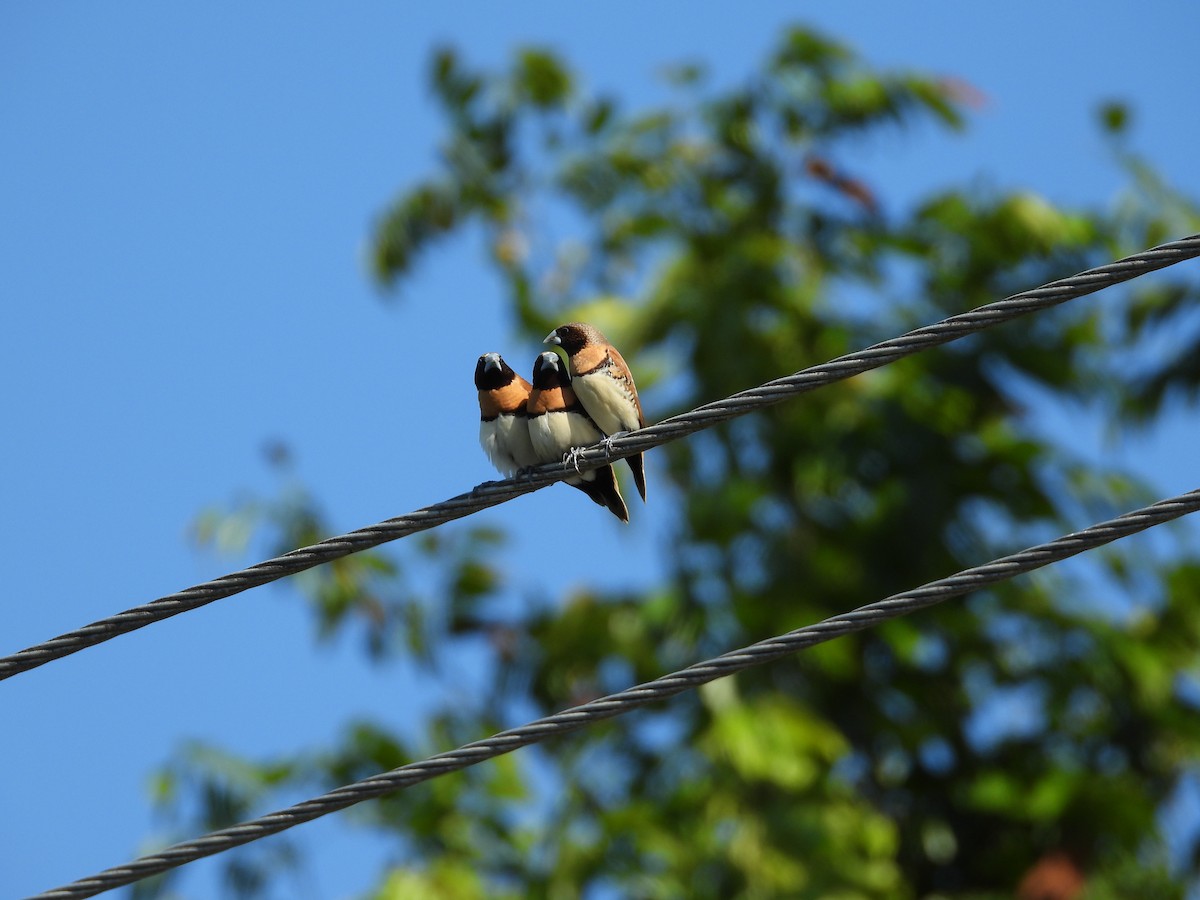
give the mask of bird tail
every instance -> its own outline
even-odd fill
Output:
[[[577,482],[573,480],[568,483],[584,492],[597,504],[605,507],[624,523],[629,521],[628,509],[619,489],[612,466],[607,465],[592,471],[595,477],[589,481],[582,480]]]
[[[625,458],[628,464],[632,473],[636,487],[644,503],[646,499],[646,487],[644,469],[644,461],[642,452]]]

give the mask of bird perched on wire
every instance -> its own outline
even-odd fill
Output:
[[[531,443],[527,421],[526,404],[533,386],[507,365],[500,354],[492,352],[479,357],[475,371],[475,378],[481,415],[480,442],[488,458],[499,471],[507,477],[511,477],[521,470],[537,464],[538,460]]]
[[[539,462],[559,461],[574,448],[588,446],[601,440],[603,435],[581,406],[572,388],[572,381],[562,361],[556,353],[548,351],[539,355],[534,365],[532,389],[527,402],[528,431],[534,452]],[[566,483],[583,491],[596,503],[606,507],[623,522],[629,522],[628,509],[621,495],[611,464],[564,479]]]
[[[641,429],[646,423],[632,374],[623,357],[598,329],[586,323],[570,323],[558,327],[545,338],[544,343],[561,346],[567,352],[573,389],[583,408],[607,438],[620,432]],[[643,453],[626,457],[639,493],[645,502],[646,496]]]

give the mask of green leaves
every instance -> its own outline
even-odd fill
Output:
[[[562,106],[572,93],[572,75],[555,56],[545,51],[534,49],[526,49],[519,52],[513,76],[518,98],[527,101],[534,107],[545,110]]]
[[[778,697],[761,698],[748,704],[715,698],[732,689],[732,682],[711,683],[701,693],[715,708],[713,721],[707,733],[701,737],[707,753],[729,764],[743,783],[749,785],[760,782],[788,791],[803,791],[812,787],[850,749],[845,739],[820,717],[812,715]]]
[[[386,282],[410,270],[418,254],[437,238],[449,232],[458,225],[462,214],[460,194],[451,186],[443,184],[428,184],[409,194],[389,211],[378,226],[372,261],[374,274],[380,280]]]
[[[1048,858],[1080,866],[1094,896],[1177,894],[1197,862],[1163,868],[1155,817],[1200,754],[1194,683],[1200,634],[1200,560],[1183,542],[1158,555],[1131,541],[1071,564],[684,694],[668,705],[373,805],[370,823],[394,837],[402,864],[382,874],[378,896],[637,895],[852,897],[1011,896],[1022,876]],[[947,184],[902,218],[869,173],[843,170],[848,142],[894,140],[897,127],[962,127],[980,95],[956,80],[874,68],[847,47],[808,30],[789,29],[758,70],[721,92],[706,88],[699,65],[677,67],[672,101],[643,110],[578,90],[580,79],[553,53],[525,48],[500,72],[471,71],[448,49],[435,56],[431,79],[448,127],[437,171],[401,194],[380,220],[373,259],[377,278],[397,283],[441,237],[481,224],[516,323],[536,339],[567,315],[603,326],[633,366],[655,419],[1144,246],[1200,215],[1145,164],[1116,147],[1131,193],[1116,207],[1062,208],[1027,190]],[[361,620],[377,659],[408,653],[432,674],[452,673],[463,647],[488,671],[486,692],[468,704],[453,689],[435,695],[420,740],[405,740],[369,722],[350,727],[332,750],[260,768],[280,784],[339,783],[630,684],[893,593],[1078,525],[1081,512],[1109,513],[1143,490],[1123,472],[1087,464],[1031,426],[1024,406],[1034,385],[1041,404],[1089,403],[1109,413],[1115,431],[1154,419],[1170,397],[1195,397],[1200,375],[1194,287],[1170,273],[915,358],[654,451],[674,529],[662,548],[665,583],[611,596],[586,587],[567,598],[512,598],[497,557],[504,535],[462,522],[388,553],[354,556],[301,582],[322,636]],[[201,537],[223,547],[243,546],[263,529],[272,548],[304,544],[328,532],[313,498],[293,489],[202,520]],[[188,783],[206,816],[250,807],[266,788],[252,780],[236,797]],[[560,211],[574,229],[540,232],[531,208]],[[1127,128],[1124,109],[1104,112],[1110,134]],[[1165,330],[1176,338],[1171,354],[1146,349]],[[158,784],[169,805],[184,781]]]

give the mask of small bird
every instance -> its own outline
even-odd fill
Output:
[[[528,430],[534,452],[539,462],[559,461],[574,448],[587,446],[602,440],[602,433],[580,405],[572,389],[571,379],[558,355],[550,350],[539,355],[534,365],[532,390],[527,401]],[[627,507],[622,497],[611,464],[565,479],[566,483],[583,491],[596,503],[606,507],[623,522],[629,522]]]
[[[543,342],[561,346],[568,355],[573,388],[583,408],[607,438],[624,430],[630,431],[645,427],[645,419],[632,374],[623,357],[599,330],[587,323],[571,323],[555,328]],[[646,498],[643,453],[626,457],[638,491],[644,502]]]
[[[526,403],[533,387],[507,365],[499,354],[492,352],[479,357],[475,371],[475,378],[481,415],[480,442],[488,458],[499,471],[508,478],[525,468],[536,465],[538,460],[531,444],[527,422]]]

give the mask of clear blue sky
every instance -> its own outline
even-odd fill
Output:
[[[299,476],[315,491],[338,529],[355,528],[445,498],[493,476],[479,448],[471,374],[477,354],[492,349],[533,357],[509,338],[498,291],[474,242],[464,239],[431,256],[400,299],[384,303],[362,264],[372,222],[394,192],[430,170],[441,131],[423,77],[432,46],[450,41],[476,63],[498,64],[519,43],[546,43],[569,58],[590,85],[644,104],[663,95],[655,76],[665,62],[703,57],[725,83],[747,72],[801,5],[672,2],[397,4],[69,2],[7,1],[0,8],[0,374],[3,379],[0,512],[7,589],[0,605],[0,653],[6,653],[252,561],[200,554],[188,541],[188,525],[203,506],[277,488],[259,449],[276,437],[295,448]],[[352,641],[314,651],[308,618],[286,588],[241,594],[0,684],[0,896],[26,895],[129,859],[152,829],[146,775],[193,736],[257,758],[330,741],[347,721],[368,715],[400,729],[416,714],[411,695],[422,688],[403,665],[368,667]],[[1135,106],[1134,145],[1191,195],[1200,196],[1200,121],[1195,74],[1200,5],[1102,2],[1087,4],[809,4],[807,21],[854,45],[876,64],[917,67],[967,79],[989,98],[965,136],[914,134],[864,154],[860,171],[896,206],[933,187],[979,177],[1000,187],[1028,187],[1058,202],[1097,205],[1112,200],[1120,181],[1093,126],[1097,102],[1118,97]],[[1165,495],[1195,487],[1196,417],[1180,415],[1160,435],[1109,446],[1087,413],[1040,410],[1047,427],[1072,436],[1081,454],[1116,456],[1141,470]],[[582,579],[644,583],[668,534],[670,496],[655,487],[626,531],[596,512],[605,547],[584,575],[528,573],[519,584],[559,596]],[[308,897],[348,897],[374,883],[381,851],[337,815],[292,832],[312,858]],[[489,512],[488,520],[515,531],[579,496],[556,487]],[[446,391],[427,427],[446,437],[436,447],[412,433],[400,385]],[[214,895],[213,862],[194,864],[182,886],[189,897]],[[426,384],[434,372],[461,372],[454,384]]]

